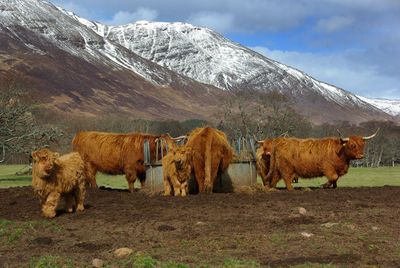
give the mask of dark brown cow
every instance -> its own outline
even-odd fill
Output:
[[[328,177],[328,182],[324,186],[325,189],[333,185],[333,189],[337,187],[337,179],[347,173],[350,164],[350,160],[364,158],[365,141],[374,137],[378,131],[369,137],[351,136],[347,138],[333,138],[311,139],[281,138],[275,140],[270,162],[270,169],[265,180],[270,181],[270,187],[275,187],[280,178],[283,179],[288,190],[293,190],[291,183],[296,177],[308,178],[324,176]]]
[[[273,178],[269,180],[266,179],[268,173],[270,168],[270,160],[272,151],[276,142],[282,138],[274,139],[266,139],[262,141],[258,141],[255,137],[255,140],[261,147],[257,149],[257,161],[256,163],[258,175],[260,176],[267,191],[268,189],[269,191],[271,181],[279,180],[280,179],[275,176],[279,176],[279,172],[273,173]]]
[[[192,167],[196,180],[198,184],[200,193],[204,192],[211,193],[213,189],[213,185],[216,178],[223,174],[227,169],[232,160],[232,149],[227,140],[225,133],[207,126],[203,128],[198,128],[192,131],[188,140],[185,146],[186,147],[192,148]]]
[[[138,133],[121,134],[115,133],[94,132],[90,131],[88,132],[81,132],[76,135],[72,142],[73,150],[79,152],[85,163],[86,176],[93,187],[97,187],[95,176],[98,170],[108,174],[125,174],[129,185],[130,192],[134,192],[134,183],[137,177],[138,177],[143,187],[145,184],[144,147],[144,142],[147,138],[149,142],[151,162],[155,161],[156,149],[155,140],[159,138],[164,138],[167,142],[169,148],[174,147],[174,141],[167,135],[154,135]]]
[[[266,181],[266,177],[268,173],[270,166],[270,157],[272,149],[273,141],[274,140],[267,139],[262,141],[257,141],[260,145],[261,147],[257,149],[256,153],[257,159],[256,163],[257,171],[258,174],[261,178],[265,187],[269,183]]]

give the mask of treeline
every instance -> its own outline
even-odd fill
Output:
[[[345,122],[334,124],[315,125],[294,110],[285,96],[277,92],[263,93],[255,91],[238,92],[221,101],[220,111],[207,121],[195,119],[180,122],[175,120],[159,121],[144,120],[111,115],[99,117],[78,117],[41,109],[39,105],[32,100],[26,90],[28,86],[21,79],[2,77],[0,84],[0,162],[7,163],[27,163],[31,151],[44,147],[48,147],[63,154],[71,151],[71,142],[74,135],[81,131],[89,130],[120,133],[137,132],[155,134],[168,133],[172,136],[179,136],[189,134],[194,128],[209,125],[224,131],[230,140],[243,136],[254,135],[258,140],[275,138],[279,136],[305,138],[338,137],[337,128],[345,136],[357,135],[368,136],[380,128],[379,136],[367,142],[364,159],[352,163],[358,166],[376,166],[398,164],[400,160],[400,126],[396,126],[393,122],[367,122],[356,125]]]

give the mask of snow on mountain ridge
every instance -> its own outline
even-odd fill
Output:
[[[210,84],[225,90],[240,90],[239,85],[251,80],[260,76],[268,76],[264,70],[285,71],[301,83],[306,83],[313,90],[320,93],[325,98],[341,105],[371,106],[382,109],[382,107],[344,90],[317,80],[301,71],[286,65],[264,57],[255,52],[229,40],[207,28],[198,27],[187,23],[177,22],[172,23],[164,22],[139,21],[117,26],[109,26],[82,18],[70,13],[74,18],[104,37],[111,39],[143,57],[203,83]],[[156,44],[159,39],[167,39],[169,44]],[[301,89],[293,92],[295,94],[304,94],[307,88]],[[283,85],[290,86],[293,82],[282,79]],[[185,52],[191,55],[182,57],[178,55]],[[257,89],[262,90],[265,83],[261,83]],[[180,31],[184,36],[176,36]],[[247,65],[242,63],[247,61],[251,61]],[[392,115],[387,109],[382,110]],[[181,47],[187,50],[182,52]],[[178,48],[174,51],[174,45]]]
[[[380,109],[381,109],[387,113],[394,116],[400,116],[400,100],[393,100],[374,98],[366,98],[361,96],[357,96],[364,101],[369,103],[374,106],[375,106]]]
[[[49,2],[37,0],[8,0],[8,6],[1,11],[0,26],[2,25],[14,33],[14,37],[24,41],[24,37],[17,29],[22,26],[38,34],[47,41],[53,44],[59,48],[75,56],[80,57],[93,64],[107,64],[114,65],[114,68],[126,68],[136,73],[152,83],[163,86],[171,83],[172,79],[168,73],[149,65],[150,64],[135,53],[134,58],[131,51],[125,49],[100,35],[89,27],[82,27],[84,19],[82,19],[72,13],[56,7]],[[25,42],[25,45],[35,51],[36,48],[31,44]]]
[[[117,26],[107,26],[97,22],[86,21],[83,23],[99,34],[116,42],[147,59],[157,63],[179,73],[192,78],[203,83],[210,84],[225,90],[241,90],[244,84],[250,88],[263,91],[269,89],[276,89],[283,93],[289,91],[294,95],[305,94],[311,90],[321,95],[326,99],[341,105],[365,106],[374,109],[370,105],[349,92],[319,81],[304,73],[294,68],[267,58],[239,44],[232,42],[210,29],[194,26],[190,24],[178,22],[172,23],[143,21]],[[297,88],[293,90],[293,84],[301,84]]]

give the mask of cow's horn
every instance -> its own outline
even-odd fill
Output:
[[[168,133],[166,134],[173,140],[181,140],[185,138],[186,136],[185,135],[174,138]]]
[[[343,138],[339,130],[337,128],[337,131],[341,140],[347,142],[349,141],[349,138]]]
[[[253,137],[254,139],[257,143],[262,144],[263,142],[264,141],[259,141],[253,133]]]
[[[366,137],[363,137],[364,140],[368,140],[371,139],[376,136],[378,132],[380,129],[379,127],[376,132],[370,136]]]

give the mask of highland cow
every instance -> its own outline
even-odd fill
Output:
[[[283,179],[288,190],[293,190],[291,183],[294,179],[299,177],[306,178],[325,176],[328,178],[328,182],[324,184],[324,188],[332,187],[337,188],[337,179],[347,173],[351,160],[356,159],[360,159],[364,157],[365,141],[375,137],[379,129],[376,133],[368,137],[356,136],[351,136],[343,139],[339,132],[340,138],[305,139],[287,138],[279,138],[275,140],[270,162],[270,168],[266,178],[269,182],[271,187],[275,187],[280,178]]]
[[[180,195],[182,196],[186,196],[188,192],[188,185],[192,169],[191,162],[190,164],[192,150],[181,145],[171,149],[168,153],[162,160],[165,196],[171,195],[171,183],[173,187],[174,196]]]
[[[192,131],[185,146],[188,148],[192,148],[192,162],[194,175],[199,187],[199,192],[211,193],[213,190],[213,186],[215,179],[223,174],[227,169],[233,158],[232,153],[232,149],[227,140],[225,133],[207,126],[203,128],[198,128]]]
[[[54,217],[56,214],[56,209],[61,197],[65,197],[65,209],[68,213],[73,211],[73,203],[75,202],[77,212],[84,210],[83,200],[84,202],[86,181],[83,161],[78,153],[70,153],[59,157],[59,154],[48,149],[42,149],[31,153],[33,159],[32,184],[34,191],[38,196],[42,207],[43,216],[50,218]]]
[[[73,151],[78,152],[84,161],[85,165],[86,176],[93,187],[97,187],[96,180],[96,173],[99,171],[109,174],[125,174],[129,187],[130,193],[134,192],[134,183],[138,177],[143,188],[145,186],[146,172],[144,164],[144,141],[148,139],[149,145],[150,161],[155,161],[156,157],[156,140],[162,138],[166,140],[169,149],[175,146],[174,140],[167,135],[154,135],[138,133],[133,133],[123,134],[88,131],[76,134],[72,142]],[[164,155],[166,150],[164,149]]]

